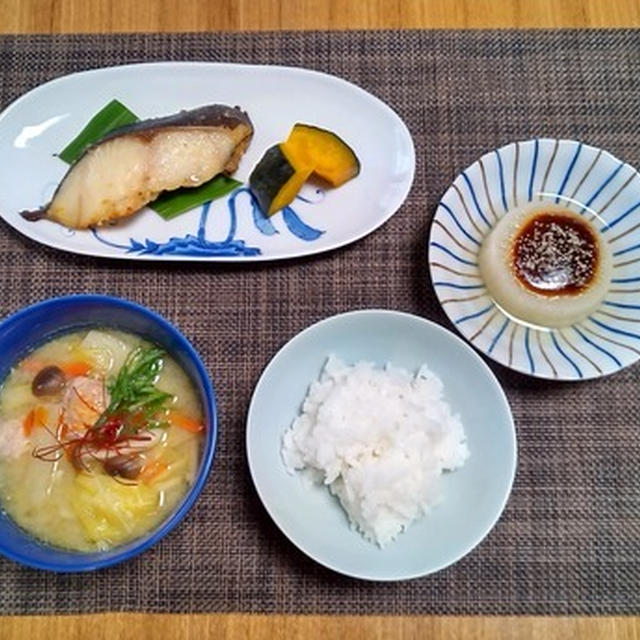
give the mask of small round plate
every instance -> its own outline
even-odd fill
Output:
[[[459,175],[440,201],[431,228],[429,243],[429,263],[432,282],[442,307],[460,333],[479,350],[503,365],[528,375],[559,380],[581,380],[610,374],[637,361],[640,356],[640,176],[634,168],[604,151],[576,141],[549,139],[535,139],[511,144],[486,154]],[[506,315],[495,303],[487,291],[478,267],[478,254],[484,238],[507,211],[539,201],[543,203],[559,203],[583,216],[592,223],[610,247],[613,258],[613,275],[609,290],[599,308],[583,321],[567,328],[549,329],[526,325]]]
[[[341,314],[315,324],[298,334],[278,352],[263,372],[252,397],[247,420],[247,452],[250,471],[257,491],[266,509],[284,534],[301,550],[317,562],[340,573],[362,579],[389,581],[419,577],[439,570],[462,558],[484,538],[498,520],[510,493],[516,466],[516,437],[510,409],[502,389],[490,370],[478,355],[460,339],[440,326],[418,317],[394,311],[367,310]],[[281,456],[282,436],[298,414],[311,382],[317,380],[329,354],[334,354],[348,363],[366,360],[382,366],[388,362],[414,372],[424,363],[443,381],[446,399],[463,421],[470,454],[463,467],[443,477],[444,500],[382,550],[368,541],[350,527],[346,513],[325,486],[308,486],[300,474],[291,475],[285,469]]]

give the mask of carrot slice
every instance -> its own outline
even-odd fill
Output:
[[[38,405],[27,413],[23,421],[23,433],[28,437],[36,427],[43,427],[47,425],[48,417],[48,412],[45,407]]]
[[[88,374],[92,369],[92,365],[86,362],[82,361],[72,361],[60,365],[61,370],[69,377],[84,376]]]
[[[168,415],[168,419],[170,423],[187,431],[194,433],[198,433],[204,430],[204,426],[201,422],[190,417],[176,410],[169,410]]]
[[[47,426],[49,415],[48,410],[43,406],[38,405],[35,409],[34,412],[34,427],[42,427]]]
[[[148,463],[142,468],[139,475],[139,479],[146,484],[151,483],[154,479],[160,475],[169,468],[168,465],[160,461],[156,460]]]
[[[35,410],[31,409],[24,418],[22,426],[23,428],[23,432],[26,437],[29,437],[33,429],[35,417]]]

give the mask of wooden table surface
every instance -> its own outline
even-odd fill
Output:
[[[0,0],[0,33],[134,32],[242,30],[399,28],[571,28],[640,27],[640,0],[185,0]],[[640,618],[478,617],[392,617],[259,616],[244,614],[212,615],[157,615],[113,613],[87,616],[33,617],[0,617],[0,638],[51,638],[63,636],[68,640],[108,638],[118,640],[126,638],[313,638],[317,637],[362,639],[377,638],[430,638],[476,640],[495,640],[506,638],[613,640],[640,640]]]

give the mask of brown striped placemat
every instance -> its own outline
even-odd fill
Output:
[[[245,414],[255,381],[273,354],[290,337],[316,320],[345,310],[374,307],[409,311],[449,326],[430,286],[426,264],[426,236],[437,201],[457,173],[485,152],[508,142],[542,136],[578,139],[605,148],[633,165],[639,166],[638,119],[640,112],[640,31],[404,31],[375,32],[44,36],[0,36],[0,107],[42,82],[69,72],[123,63],[162,60],[198,60],[302,66],[336,74],[363,87],[391,105],[409,125],[417,151],[416,182],[404,206],[382,229],[346,248],[308,259],[259,265],[169,265],[101,260],[70,255],[41,247],[0,223],[0,312],[3,316],[39,299],[75,291],[116,294],[152,307],[176,323],[202,353],[219,395],[220,437],[214,469],[203,494],[184,522],[157,546],[130,562],[88,575],[56,575],[27,569],[0,558],[0,613],[57,613],[111,611],[504,614],[640,614],[640,365],[606,378],[579,384],[561,384],[529,379],[492,364],[508,395],[517,425],[521,458],[513,493],[502,519],[483,544],[456,565],[427,578],[392,584],[362,582],[342,577],[320,567],[297,551],[270,521],[255,494],[247,470],[244,451]]]

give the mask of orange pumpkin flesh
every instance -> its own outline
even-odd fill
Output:
[[[333,187],[338,187],[359,174],[360,164],[353,150],[338,136],[332,132],[312,125],[297,123],[293,128],[288,138],[283,146],[289,156],[302,164],[313,166],[313,173],[326,181]]]
[[[254,169],[249,179],[250,188],[265,215],[270,216],[290,204],[297,195],[302,186],[312,174],[321,178],[334,188],[340,186],[357,175],[360,170],[360,164],[353,150],[340,138],[330,131],[311,125],[297,123],[293,128],[287,140],[268,149]]]

